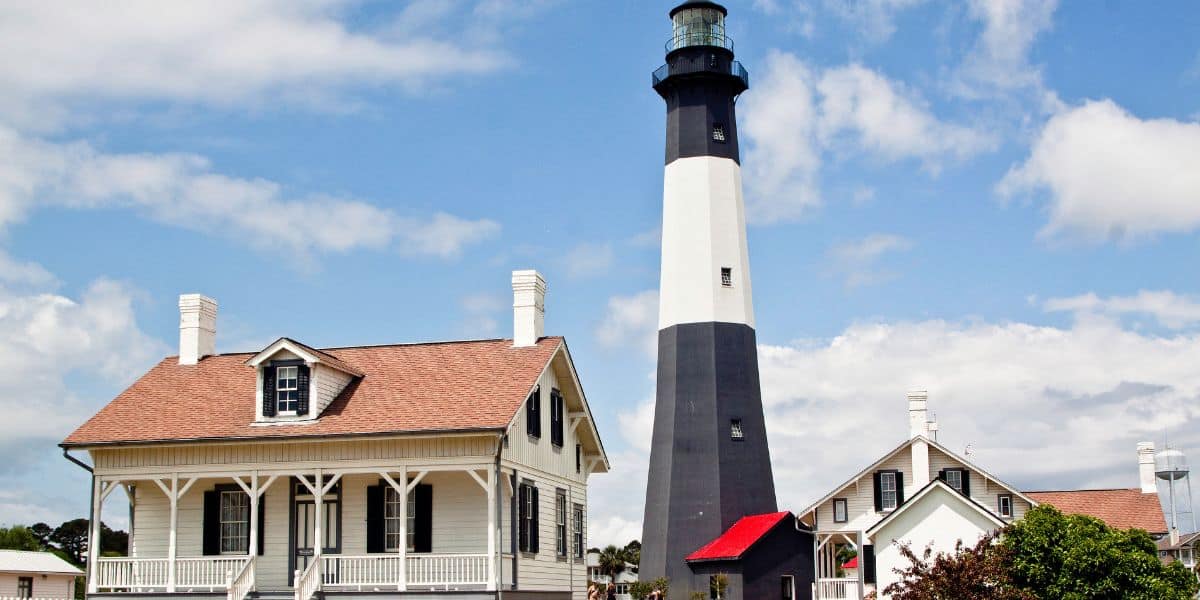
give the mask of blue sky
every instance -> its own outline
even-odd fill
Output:
[[[112,7],[10,6],[0,11],[0,94],[0,399],[9,420],[0,426],[9,459],[0,472],[0,522],[56,521],[87,513],[85,474],[60,458],[54,444],[177,344],[177,294],[200,291],[219,300],[218,350],[256,350],[281,334],[320,346],[508,336],[511,330],[509,271],[538,267],[549,279],[547,331],[567,336],[616,470],[592,482],[592,542],[624,541],[639,532],[653,380],[664,108],[648,84],[669,32],[668,3],[472,0],[377,3],[329,1],[210,4],[187,12],[177,4],[121,2]],[[727,3],[739,59],[750,69],[752,87],[739,102],[760,356],[780,505],[797,511],[901,440],[906,432],[904,392],[927,387],[945,442],[1021,488],[1136,486],[1134,442],[1147,439],[1200,451],[1200,265],[1200,40],[1200,11],[1191,3],[881,0],[759,0]]]

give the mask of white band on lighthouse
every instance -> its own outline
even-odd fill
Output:
[[[686,323],[722,322],[754,325],[748,252],[740,170],[738,163],[728,158],[696,155],[675,160],[665,166],[659,330]]]

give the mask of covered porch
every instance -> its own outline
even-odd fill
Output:
[[[130,551],[128,557],[102,557],[90,550],[88,594],[223,594],[230,600],[245,600],[251,593],[308,600],[319,592],[494,591],[499,584],[500,511],[510,503],[511,483],[502,485],[494,464],[464,462],[460,464],[358,466],[211,472],[183,472],[96,476],[93,492],[93,540],[98,537],[104,502],[118,488],[122,488],[130,503]]]
[[[864,571],[862,562],[863,534],[857,531],[818,531],[813,534],[816,545],[816,579],[813,595],[814,600],[861,600],[867,591],[862,575]],[[849,548],[857,552],[860,560],[859,567],[850,574],[841,568],[842,562],[838,555],[841,548]]]

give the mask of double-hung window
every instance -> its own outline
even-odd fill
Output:
[[[997,508],[999,516],[1006,518],[1010,518],[1013,516],[1012,501],[1012,494],[1002,494],[997,497]]]
[[[893,472],[882,472],[880,475],[882,510],[889,511],[894,510],[898,504],[897,486],[896,481],[897,473]]]
[[[573,504],[573,516],[574,558],[579,559],[584,559],[584,542],[585,538],[584,525],[584,508],[582,504]]]
[[[276,368],[276,400],[278,414],[295,414],[299,406],[299,366],[282,366]]]
[[[566,490],[556,489],[556,496],[555,514],[556,520],[556,556],[565,558],[568,554],[567,504]]]
[[[249,534],[250,506],[249,496],[244,491],[222,491],[220,497],[220,553],[225,554],[245,554],[248,548]]]
[[[945,480],[948,485],[957,491],[962,492],[962,470],[950,469],[945,472]]]
[[[847,499],[843,498],[835,498],[833,501],[833,521],[836,523],[846,523],[848,520],[848,512]]]
[[[384,491],[385,550],[389,552],[398,552],[400,547],[402,528],[404,533],[406,551],[415,552],[416,508],[415,492],[408,492],[406,511],[402,514],[400,494],[392,486],[387,486]]]
[[[18,577],[17,596],[19,598],[32,598],[33,590],[33,577]]]

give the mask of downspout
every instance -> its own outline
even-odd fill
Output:
[[[495,515],[496,531],[492,533],[496,537],[495,550],[496,554],[488,559],[494,563],[494,586],[497,592],[497,599],[502,598],[503,568],[500,558],[503,554],[501,545],[503,538],[502,534],[503,528],[501,517],[502,509],[502,503],[501,492],[504,488],[501,478],[501,456],[503,448],[503,442],[506,434],[501,434],[497,440],[494,463],[494,475],[493,479],[495,487],[494,494],[495,502],[493,508]]]
[[[88,520],[89,542],[89,554],[92,550],[92,543],[95,543],[90,538],[91,532],[97,529],[93,526],[95,501],[95,479],[94,468],[73,456],[69,453],[69,449],[64,447],[63,452],[64,458],[84,469],[90,474],[91,481],[89,487],[89,515]],[[85,570],[85,591],[84,596],[87,596],[86,590],[90,588],[90,581],[94,574]],[[85,561],[85,568],[91,564],[90,560]]]

